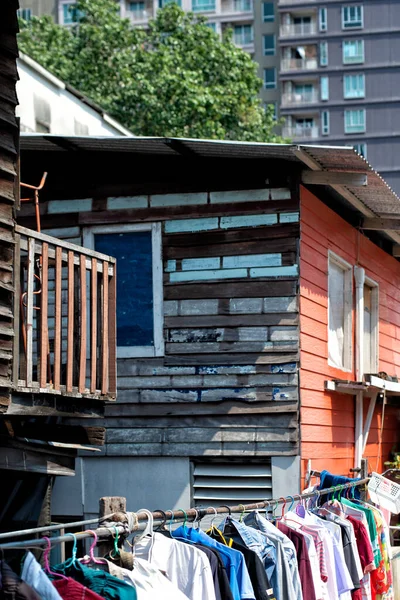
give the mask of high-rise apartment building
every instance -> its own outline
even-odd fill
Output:
[[[400,173],[398,155],[400,142],[400,0],[324,0],[278,0],[280,19],[279,43],[280,49],[280,78],[281,94],[280,113],[285,119],[284,134],[295,141],[319,144],[342,145],[352,145],[362,154],[396,191],[400,193]]]
[[[232,30],[234,42],[250,54],[259,65],[259,77],[263,80],[262,101],[266,104],[273,104],[277,113],[279,106],[279,51],[278,44],[279,22],[279,15],[277,7],[278,1],[264,2],[258,0],[118,0],[122,16],[130,19],[133,25],[145,27],[150,19],[154,17],[158,9],[162,7],[169,2],[175,1],[186,11],[190,11],[206,17],[209,25],[217,33],[221,34],[228,28]],[[73,24],[76,18],[76,13],[74,9],[75,0],[20,0],[20,16],[29,19],[32,15],[39,16],[46,14],[51,14],[57,23],[68,26]]]
[[[210,26],[221,35],[226,28],[232,28],[235,43],[251,54],[258,65],[259,76],[263,80],[262,99],[265,104],[274,104],[277,114],[285,119],[283,134],[294,141],[322,144],[352,145],[376,168],[396,191],[400,192],[400,172],[397,159],[397,151],[400,147],[400,29],[400,0],[175,0],[186,10],[206,17]],[[21,13],[52,14],[59,23],[70,26],[74,21],[74,0],[20,0]],[[159,8],[173,0],[120,0],[121,15],[130,19],[134,25],[145,26]]]

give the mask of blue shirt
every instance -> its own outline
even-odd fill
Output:
[[[173,537],[178,538],[179,537],[203,544],[204,545],[216,549],[220,555],[228,574],[230,585],[234,600],[255,600],[255,597],[249,574],[242,554],[238,551],[228,547],[214,540],[202,531],[181,526],[176,530],[172,532]]]

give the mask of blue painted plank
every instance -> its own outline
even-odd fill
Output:
[[[186,271],[193,270],[212,270],[220,268],[220,257],[209,257],[211,258],[189,259],[182,259],[182,270]]]
[[[74,200],[64,200],[60,201],[58,200],[48,201],[48,214],[66,213],[83,212],[87,212],[92,210],[92,201],[91,197],[86,199]]]
[[[176,260],[168,260],[167,262],[167,266],[165,270],[167,272],[172,272],[176,271]]]
[[[207,204],[208,196],[206,191],[201,193],[193,193],[171,194],[164,194],[154,195],[150,197],[150,206],[158,207],[167,206],[179,206],[192,205]]]
[[[279,277],[298,276],[298,265],[293,265],[291,266],[272,267],[254,268],[250,269],[250,275],[252,278],[261,277]]]
[[[221,217],[220,222],[220,227],[224,229],[233,228],[249,227],[253,227],[263,225],[269,225],[276,224],[278,221],[277,215],[273,214],[269,214],[265,215],[247,215],[227,217]]]
[[[230,203],[259,201],[263,201],[285,199],[290,199],[291,195],[290,190],[286,188],[279,188],[273,189],[263,188],[265,189],[251,190],[223,191],[219,192],[210,192],[210,201],[212,204],[217,203]]]
[[[279,218],[280,223],[287,223],[298,222],[299,220],[299,212],[295,212],[291,213],[280,213]]]
[[[188,219],[166,221],[165,226],[165,233],[186,232],[192,232],[209,230],[218,229],[218,217],[210,217],[212,218]]]
[[[230,269],[226,270],[218,269],[220,270],[198,271],[187,271],[175,272],[170,274],[170,282],[193,281],[204,281],[221,279],[240,278],[246,278],[248,273],[246,269]]]
[[[272,266],[280,266],[282,263],[282,258],[280,253],[273,253],[269,254],[264,254],[244,255],[225,257],[223,259],[223,268],[257,267]]]
[[[146,208],[148,205],[148,196],[135,196],[133,197],[111,197],[107,199],[107,210],[120,210],[136,208]]]

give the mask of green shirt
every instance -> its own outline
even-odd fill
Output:
[[[89,567],[76,560],[74,564],[68,565],[65,563],[60,564],[53,567],[54,571],[65,575],[71,577],[107,600],[137,600],[137,596],[135,588],[124,581],[117,578],[105,571],[98,569]]]

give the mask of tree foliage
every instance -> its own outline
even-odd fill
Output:
[[[255,141],[281,141],[273,132],[274,124],[271,106],[266,111],[258,98],[262,82],[257,75],[257,67],[248,54],[233,44],[230,34],[222,39],[205,23],[205,19],[182,11],[174,2],[158,11],[155,19],[150,21],[148,30],[133,28],[128,20],[120,18],[118,4],[113,0],[77,0],[78,23],[70,28],[55,24],[50,17],[32,18],[31,22],[22,22],[18,45],[22,51],[96,102],[137,135],[168,136]]]

